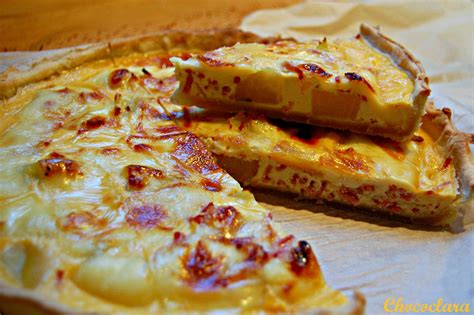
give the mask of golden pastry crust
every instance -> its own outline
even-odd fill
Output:
[[[457,209],[458,215],[455,221],[450,223],[454,230],[462,231],[464,225],[474,223],[474,158],[470,149],[469,145],[474,143],[474,134],[465,133],[457,130],[452,121],[452,111],[448,108],[436,109],[433,102],[428,102],[426,109],[426,113],[422,118],[422,124],[426,130],[429,130],[431,134],[436,140],[437,145],[442,152],[445,152],[446,157],[452,156],[456,173],[456,177],[459,183],[459,192],[462,197]]]
[[[409,132],[397,135],[396,139],[401,141],[409,139],[419,126],[425,107],[427,101],[431,91],[429,87],[429,80],[422,65],[405,47],[386,36],[381,33],[378,28],[373,27],[364,23],[360,27],[360,33],[363,38],[372,44],[372,45],[390,56],[398,66],[410,74],[415,82],[415,86],[413,94],[413,104],[415,108],[417,118],[413,123],[413,125]],[[367,134],[378,135],[377,131],[373,132],[367,130]]]
[[[64,61],[55,56],[53,61],[49,60],[42,60],[46,63],[51,62],[51,69],[46,69],[39,64],[35,65],[30,71],[25,73],[17,72],[9,74],[9,85],[11,89],[17,89],[16,94],[8,99],[6,105],[8,110],[0,112],[6,119],[15,118],[8,115],[12,103],[22,103],[37,90],[49,90],[48,93],[53,93],[55,98],[59,94],[63,97],[78,96],[80,104],[81,99],[91,97],[91,106],[98,106],[100,100],[107,100],[109,106],[111,100],[109,95],[102,94],[108,92],[98,91],[87,92],[88,87],[85,88],[76,86],[69,89],[67,86],[68,78],[75,81],[80,75],[73,78],[67,77],[70,73],[65,70],[77,67],[79,68],[72,71],[83,74],[81,65],[88,60],[92,61],[97,60],[97,64],[93,63],[100,69],[103,64],[99,63],[101,59],[108,60],[109,65],[111,63],[110,58],[132,54],[138,52],[146,52],[151,51],[173,49],[176,47],[184,47],[187,49],[193,49],[191,39],[194,38],[197,48],[215,45],[230,44],[236,41],[250,40],[254,41],[259,39],[255,36],[236,31],[227,31],[223,32],[217,32],[216,38],[211,35],[200,35],[196,37],[192,36],[188,37],[182,32],[180,36],[170,37],[168,33],[162,36],[155,36],[148,40],[143,38],[139,39],[124,40],[117,42],[113,45],[107,45],[107,49],[99,44],[91,47],[90,50],[79,50],[78,55],[65,54]],[[2,281],[0,288],[0,310],[13,314],[33,313],[44,314],[55,314],[74,313],[74,310],[66,308],[63,305],[45,300],[45,297],[28,290],[19,289]],[[199,140],[192,138],[193,145],[190,147],[184,143],[181,151],[172,153],[173,158],[178,161],[178,164],[183,163],[190,168],[182,170],[184,176],[192,176],[196,170],[203,173],[202,167],[210,163],[212,169],[210,173],[202,174],[205,177],[223,171],[212,163],[212,157],[203,159],[203,152],[194,152],[194,155],[189,150],[205,150]],[[54,180],[55,172],[59,172],[62,177],[62,175],[83,178],[87,178],[87,170],[82,173],[83,169],[76,167],[74,163],[75,159],[69,155],[67,158],[58,154],[51,153],[49,157],[43,158],[37,164],[44,172],[42,176],[49,177],[50,183],[55,184]],[[103,125],[107,128],[112,127],[118,122],[113,118],[104,125],[104,121],[99,119],[101,117],[95,116],[78,125],[73,122],[69,127],[74,129],[65,129],[65,132],[72,132],[74,135],[78,127],[77,136]],[[343,307],[337,310],[337,314],[362,314],[365,303],[363,296],[357,293],[347,301]],[[216,188],[215,184],[205,187],[201,179],[200,183],[203,186],[200,194],[192,194],[195,188],[192,183],[188,188],[183,182],[169,188],[172,193],[176,187],[183,189],[181,193],[177,193],[177,199],[183,196],[190,197],[209,196],[209,192]],[[88,293],[80,293],[80,296],[86,295],[88,299],[95,295],[95,287],[83,279],[81,273],[88,273],[87,266],[81,270],[85,264],[80,264],[79,271],[75,268],[72,272],[75,278],[75,282]],[[84,217],[79,217],[77,223],[72,215],[71,228],[74,233],[81,233],[80,226],[75,226],[74,224],[90,223],[94,230],[96,223],[100,228],[101,220],[97,221],[95,216],[83,212]],[[140,224],[148,224],[147,217],[140,219],[140,213],[134,214],[135,208],[127,205],[129,208],[127,215],[127,224],[132,224],[136,221]],[[224,182],[222,184],[223,189],[233,191],[240,188],[237,183],[224,174],[224,176],[219,176],[219,180]],[[244,207],[244,204],[253,200],[248,193],[237,193],[236,197],[238,205]],[[135,145],[127,140],[127,144],[121,143],[124,147],[131,146],[135,152],[148,151],[149,146],[142,144]],[[161,172],[152,168],[139,166],[139,167],[144,168],[147,176],[161,178]],[[323,307],[313,310],[308,311],[315,314],[333,314],[333,309]],[[128,171],[128,185],[138,185],[141,179],[139,173],[137,178],[131,181],[130,166]],[[250,206],[252,215],[258,215],[259,209],[257,203]],[[37,144],[50,148],[56,146],[47,141]],[[110,149],[107,154],[113,154],[117,148],[105,148],[102,152],[105,153],[105,149]],[[61,75],[48,81],[40,81],[56,74]],[[330,296],[336,297],[333,292],[326,288],[324,292]],[[56,274],[57,279],[61,280],[65,273],[69,272],[67,270],[60,274]],[[54,106],[54,102],[45,101],[45,107]],[[182,131],[179,135],[192,137],[192,134]],[[102,301],[110,301],[111,298],[102,296],[104,299],[99,300],[102,306]],[[319,274],[314,274],[315,281],[322,279]],[[116,116],[115,109],[106,115]],[[217,192],[213,198],[223,198]],[[185,224],[195,224],[186,220],[180,220],[180,222],[188,222]],[[75,153],[79,154],[88,150],[79,150]],[[172,139],[166,137],[174,135],[166,134],[163,139]],[[61,143],[59,148],[66,146],[66,143]],[[176,42],[174,45],[170,38],[174,38]],[[141,129],[144,127],[140,124],[136,128]],[[246,220],[242,220],[239,224],[245,224]],[[54,89],[55,84],[62,87]],[[164,144],[161,151],[168,147]],[[312,276],[305,278],[306,283]],[[111,305],[104,302],[106,308]],[[143,77],[146,78],[146,71],[144,71]],[[341,301],[338,295],[336,302]],[[287,289],[291,292],[292,288],[291,286]],[[84,92],[79,93],[82,89],[86,89]],[[66,83],[65,88],[60,85]],[[79,184],[72,181],[72,185]],[[133,196],[140,195],[133,192]],[[0,128],[3,133],[6,130]],[[193,176],[191,180],[197,180]],[[57,224],[61,223],[63,221],[57,221]],[[166,231],[166,225],[162,228]],[[155,185],[156,180],[152,179]],[[100,293],[107,295],[107,292]],[[65,115],[70,116],[70,112]],[[164,141],[169,144],[169,140]],[[84,157],[76,156],[80,159]],[[194,156],[199,156],[196,160]],[[315,271],[320,269],[315,267]],[[120,115],[120,109],[117,114]],[[157,139],[153,142],[159,142]],[[140,220],[146,220],[141,223]],[[151,169],[152,173],[148,174]],[[108,67],[106,71],[110,71]],[[75,98],[73,102],[77,102]],[[180,142],[178,140],[178,148]],[[168,185],[164,188],[168,189]],[[90,218],[91,222],[87,222]],[[128,189],[134,189],[129,187]]]

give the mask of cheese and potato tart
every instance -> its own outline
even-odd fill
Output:
[[[21,89],[0,106],[0,310],[2,314],[113,313],[127,314],[200,313],[224,313],[309,312],[316,314],[361,314],[365,299],[359,294],[349,297],[326,286],[316,258],[309,243],[280,232],[270,213],[221,168],[199,138],[174,122],[184,110],[170,104],[168,98],[177,85],[166,51],[154,53],[131,53],[152,47],[185,46],[185,35],[172,34],[156,38],[141,41],[92,47],[93,51],[78,51],[76,56],[61,58],[44,72],[43,63],[36,65],[30,74],[32,82],[67,67],[74,67],[79,59],[81,65],[48,80],[31,84]],[[25,73],[19,72],[16,83],[25,81]],[[183,56],[188,53],[173,51],[173,55]]]
[[[259,43],[243,43],[195,55],[171,59],[176,68],[176,75],[180,85],[172,99],[176,104],[193,105],[224,111],[250,111],[288,120],[353,131],[359,133],[383,136],[399,141],[408,140],[419,125],[429,93],[428,80],[420,63],[400,45],[384,36],[375,28],[362,24],[358,35],[353,39],[331,41],[327,39],[307,42],[283,41],[265,44]]]

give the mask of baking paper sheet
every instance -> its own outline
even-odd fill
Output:
[[[269,206],[286,230],[294,233],[296,237],[308,240],[314,247],[328,282],[339,290],[360,290],[367,298],[367,314],[385,314],[384,305],[387,298],[402,298],[404,304],[436,304],[440,297],[444,303],[470,303],[471,311],[474,306],[474,224],[466,225],[466,231],[456,235],[446,231],[424,230],[401,224],[396,225],[383,219],[374,219],[362,214],[328,210],[314,204],[293,202],[265,194],[258,194],[258,200],[285,206]],[[370,1],[359,3],[342,1],[326,2],[307,2],[288,8],[258,11],[245,18],[242,24],[243,29],[264,36],[280,35],[301,40],[327,37],[347,37],[356,35],[361,22],[379,25],[384,33],[407,47],[423,64],[431,81],[432,95],[438,107],[451,107],[454,112],[453,119],[459,130],[474,133],[473,70],[473,6],[472,2],[450,1],[443,2],[425,1],[410,2],[400,1],[394,2]]]

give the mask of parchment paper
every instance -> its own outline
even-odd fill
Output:
[[[299,238],[307,239],[314,246],[328,282],[338,289],[361,291],[368,298],[367,314],[384,314],[384,303],[387,298],[402,298],[404,303],[435,304],[440,297],[447,303],[470,303],[471,311],[474,305],[474,224],[466,225],[466,231],[456,235],[446,231],[424,230],[401,224],[397,225],[384,219],[374,219],[362,214],[328,210],[310,203],[298,203],[266,194],[257,194],[258,200],[285,206],[269,206],[285,229],[291,231]],[[245,18],[242,24],[243,29],[264,36],[280,34],[301,40],[327,37],[347,37],[357,35],[359,23],[364,22],[380,26],[385,33],[408,48],[423,63],[431,81],[432,95],[438,107],[451,107],[454,112],[454,121],[459,130],[474,133],[473,63],[473,4],[469,2],[454,1],[444,2],[400,2],[369,1],[361,3],[336,1],[331,2],[307,2],[283,9],[257,11]]]

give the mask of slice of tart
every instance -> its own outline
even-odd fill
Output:
[[[198,137],[178,126],[170,118],[172,113],[180,113],[180,107],[166,106],[166,99],[176,86],[166,51],[137,55],[132,41],[127,49],[131,56],[109,58],[82,64],[47,81],[32,83],[4,102],[0,109],[0,311],[6,314],[110,313],[131,314],[184,313],[278,313],[359,314],[363,312],[364,299],[358,294],[350,298],[326,285],[315,255],[309,243],[279,231],[270,213],[221,168]],[[183,34],[155,37],[167,48],[171,45],[183,45]],[[57,64],[64,65],[65,60],[59,59]]]
[[[429,93],[428,80],[420,63],[400,45],[382,34],[375,28],[362,24],[358,35],[353,39],[331,41],[327,39],[307,42],[284,41],[266,44],[253,43],[236,45],[182,58],[177,57],[171,59],[176,68],[176,75],[180,85],[172,99],[176,104],[193,105],[231,112],[243,110],[266,114],[273,117],[316,125],[349,130],[359,133],[383,136],[399,141],[408,140],[417,128]]]
[[[472,136],[456,132],[450,121],[450,109],[437,110],[429,106],[421,127],[410,140],[400,143],[386,138],[359,135],[347,132],[294,123],[247,114],[223,114],[194,108],[183,123],[190,130],[198,135],[218,158],[220,165],[245,186],[270,189],[294,194],[303,198],[323,200],[356,207],[366,208],[408,218],[416,222],[432,225],[448,225],[461,216],[463,211],[471,208],[474,183],[474,167],[469,145]]]

